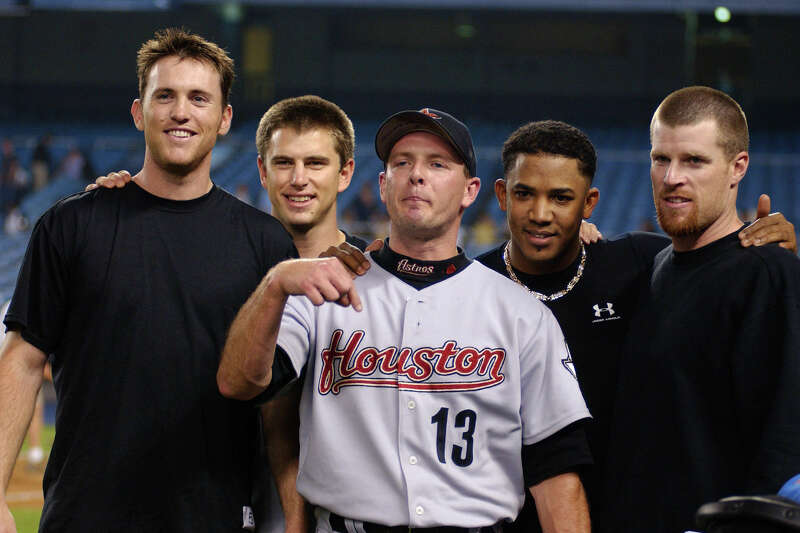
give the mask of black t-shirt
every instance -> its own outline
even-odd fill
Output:
[[[43,531],[241,531],[243,507],[249,505],[251,482],[250,467],[255,445],[256,411],[245,403],[222,398],[214,380],[227,330],[236,313],[269,268],[282,259],[296,255],[290,236],[276,220],[243,203],[216,187],[202,197],[187,201],[171,201],[153,196],[132,183],[123,189],[100,189],[67,197],[45,213],[34,228],[5,323],[32,344],[50,355],[57,395],[56,435],[44,480],[45,503],[41,525]]]
[[[605,462],[610,418],[614,395],[620,354],[630,321],[636,312],[636,299],[651,267],[654,256],[670,242],[666,237],[652,233],[634,232],[585,246],[587,257],[582,277],[570,292],[558,299],[544,302],[551,310],[559,322],[572,355],[579,383],[593,419],[586,427],[587,436],[597,469],[583,473],[593,521],[599,523],[600,518],[597,510],[599,483],[597,476],[600,466]],[[560,272],[542,275],[531,275],[515,270],[517,277],[529,288],[545,294],[551,294],[564,289],[577,272],[580,256],[573,264]],[[504,244],[478,257],[477,260],[509,278],[503,259]],[[520,531],[538,530],[538,523],[532,502],[529,498],[515,526]]]
[[[657,256],[652,274],[624,350],[605,480],[614,531],[671,533],[694,528],[693,516],[700,505],[730,495],[775,493],[785,481],[800,469],[800,259],[775,245],[741,248],[737,231],[702,248],[687,252],[675,252],[671,246]]]

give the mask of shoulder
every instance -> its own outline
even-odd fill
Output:
[[[587,246],[588,249],[596,249],[613,250],[632,249],[652,257],[671,243],[670,239],[664,235],[653,233],[636,231],[621,234],[612,238],[602,240]]]
[[[217,188],[217,193],[219,196],[219,204],[226,210],[233,214],[234,221],[243,223],[248,230],[259,233],[264,234],[272,239],[276,239],[283,243],[288,242],[292,242],[291,236],[281,223],[275,217],[256,208],[240,200],[231,194],[221,188]]]
[[[122,197],[122,189],[101,189],[89,191],[83,191],[69,195],[59,200],[45,211],[37,221],[34,231],[40,231],[57,230],[61,232],[77,231],[89,226],[88,220],[96,215],[98,205],[109,213],[113,210],[118,208],[119,202],[114,200]]]
[[[790,285],[794,287],[800,286],[800,258],[794,254],[782,248],[775,243],[762,246],[752,246],[745,248],[739,248],[740,252],[738,255],[744,259],[750,266],[768,274],[771,282],[783,286]]]
[[[478,262],[495,271],[501,273],[505,271],[505,266],[503,260],[503,255],[506,244],[505,242],[497,247],[482,254],[476,257],[474,261]]]
[[[550,312],[547,308],[530,290],[497,271],[477,261],[473,261],[471,265],[462,273],[466,275],[463,281],[471,287],[472,294],[479,294],[486,304],[490,304],[503,310],[512,315],[526,315],[530,313],[520,313],[520,308],[529,311],[533,309]]]
[[[616,266],[623,266],[633,262],[641,268],[648,269],[652,266],[655,256],[672,242],[668,237],[659,234],[636,231],[622,234],[612,238],[599,241],[586,246],[587,252],[592,258],[598,258]]]

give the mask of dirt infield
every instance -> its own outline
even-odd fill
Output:
[[[12,507],[41,508],[43,504],[42,483],[45,462],[44,461],[39,465],[31,465],[24,457],[20,457],[15,466],[10,482],[6,497],[7,503]]]

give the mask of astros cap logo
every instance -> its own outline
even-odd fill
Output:
[[[419,111],[419,112],[434,119],[441,119],[441,117],[430,110],[430,108],[424,108]]]

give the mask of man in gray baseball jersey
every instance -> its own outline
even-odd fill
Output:
[[[427,109],[397,113],[384,122],[376,137],[376,150],[386,166],[380,177],[381,195],[392,221],[388,244],[369,258],[376,266],[355,280],[336,258],[288,261],[271,270],[242,309],[230,331],[217,377],[221,393],[240,399],[273,394],[304,371],[306,375],[301,405],[301,453],[298,489],[316,508],[318,531],[384,531],[393,526],[414,527],[492,528],[515,517],[522,503],[523,486],[533,492],[544,531],[589,531],[588,512],[577,469],[590,462],[581,422],[589,416],[577,385],[569,352],[553,315],[525,289],[464,256],[456,245],[462,213],[475,199],[481,182],[475,176],[475,157],[468,128],[445,112]]]

